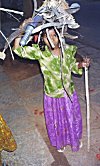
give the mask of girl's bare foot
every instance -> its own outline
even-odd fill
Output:
[[[83,146],[83,144],[81,140],[80,143],[79,148],[81,149]]]
[[[56,150],[59,152],[64,152],[65,148],[64,146],[63,149]]]

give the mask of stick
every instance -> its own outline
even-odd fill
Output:
[[[88,151],[89,153],[90,147],[90,110],[89,97],[89,88],[88,84],[89,86],[88,81],[88,69],[89,68],[85,67],[85,84],[86,96],[86,100],[87,114],[87,137],[88,141],[87,139],[88,143],[88,147],[87,145]]]
[[[13,13],[22,15],[23,17],[23,12],[21,12],[9,9],[1,8],[0,9],[2,11],[9,12],[13,12]]]
[[[2,31],[0,30],[1,35],[2,35],[8,44],[8,46],[9,46],[12,57],[13,61],[14,59],[14,58],[12,50],[10,44],[8,40]],[[4,54],[5,50],[5,48],[3,51]]]

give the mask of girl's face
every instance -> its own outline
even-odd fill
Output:
[[[51,29],[48,31],[49,35],[49,36],[55,47],[55,48],[59,47],[59,40],[57,35],[55,31],[53,30],[55,29]],[[50,48],[51,48],[51,46],[49,42],[46,34],[43,36],[43,39],[46,45]]]

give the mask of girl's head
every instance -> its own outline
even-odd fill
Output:
[[[39,44],[41,50],[44,51],[45,49],[45,45],[51,50],[52,49],[60,47],[59,46],[59,39],[57,34],[55,30],[53,29],[55,28],[51,28],[43,30],[43,32],[42,32]]]

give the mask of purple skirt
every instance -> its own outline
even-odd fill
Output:
[[[80,106],[76,92],[74,92],[71,97],[71,102],[69,98],[65,93],[64,97],[60,98],[56,98],[50,97],[45,94],[44,95],[44,112],[46,124],[46,126],[49,138],[52,146],[54,146],[58,149],[60,149],[68,145],[70,145],[72,149],[72,151],[77,151],[79,150],[80,140],[82,136],[82,118],[80,108]]]

